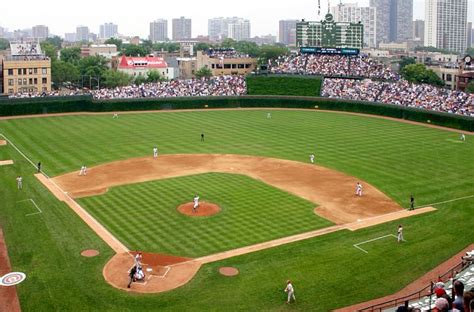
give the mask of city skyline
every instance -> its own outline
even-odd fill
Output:
[[[54,5],[54,1],[46,0],[39,4],[30,0],[25,0],[21,19],[16,15],[18,11],[11,7],[5,7],[0,26],[12,30],[30,28],[36,25],[45,25],[49,27],[49,33],[63,37],[65,33],[74,32],[77,26],[82,25],[88,26],[90,31],[97,34],[101,25],[107,22],[111,22],[119,25],[120,33],[126,35],[137,35],[143,38],[147,38],[149,34],[149,23],[161,18],[170,20],[184,16],[193,20],[192,36],[207,35],[208,19],[219,17],[227,17],[238,16],[249,20],[252,24],[252,37],[278,33],[278,24],[280,20],[295,19],[320,20],[328,10],[326,0],[321,0],[321,16],[317,17],[318,1],[300,0],[293,1],[290,8],[287,3],[280,3],[272,1],[262,1],[258,2],[247,0],[240,0],[239,6],[224,12],[218,1],[210,0],[198,3],[188,0],[181,1],[179,5],[171,3],[166,8],[156,2],[148,1],[141,3],[140,7],[147,7],[147,10],[134,10],[134,18],[130,18],[130,10],[123,10],[123,6],[114,6],[109,2],[93,2],[89,0],[83,1],[84,6],[77,7],[73,10],[50,10]],[[424,7],[425,0],[414,0],[414,14],[413,19],[424,19],[425,12]],[[474,21],[474,0],[468,0],[468,21]],[[368,6],[370,0],[345,0],[344,3],[356,3],[360,6]],[[331,5],[337,5],[340,1],[332,0]],[[271,14],[266,14],[270,6],[272,9]],[[93,7],[93,12],[89,9]]]

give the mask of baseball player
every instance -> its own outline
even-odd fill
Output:
[[[114,113],[113,115],[113,119],[118,119],[119,115],[118,117],[118,113]]]
[[[404,241],[403,234],[403,229],[402,225],[399,225],[397,233],[397,242],[399,243],[403,241]]]
[[[22,182],[23,178],[20,176],[19,175],[16,179],[17,183],[17,186],[19,190],[22,190]]]
[[[460,139],[461,141],[465,141],[466,140],[465,135],[464,133],[461,133]]]
[[[84,174],[85,170],[85,166],[81,166],[80,173],[79,171],[79,176],[85,175]]]
[[[411,195],[410,198],[410,209],[408,210],[414,210],[415,201],[413,195]]]
[[[193,207],[193,212],[197,212],[197,211],[199,207],[199,195],[198,197],[197,193],[193,199],[194,204]]]
[[[362,197],[362,188],[363,188],[361,184],[362,183],[357,182],[356,187],[356,194],[357,196]]]
[[[272,119],[272,116],[270,112],[268,112],[267,115],[267,119]]]
[[[284,290],[287,294],[288,295],[286,304],[289,304],[291,300],[292,297],[295,302],[296,302],[296,299],[294,293],[294,288],[290,280],[288,280],[287,283],[286,288]]]
[[[158,156],[158,149],[159,148],[155,147],[153,149],[153,157],[156,159]]]
[[[138,252],[135,257],[135,264],[137,267],[141,266],[142,258],[142,253],[140,252]]]
[[[83,173],[84,176],[88,175],[87,174],[87,170],[88,170],[86,166],[84,166]]]
[[[314,164],[315,156],[314,154],[311,154],[309,155],[310,161],[313,165]]]
[[[205,137],[204,133],[201,133],[201,142],[204,142],[205,141]]]

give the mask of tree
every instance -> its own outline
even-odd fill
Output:
[[[166,79],[161,75],[159,71],[155,70],[150,70],[148,73],[147,77],[146,82],[151,83],[152,83],[156,82],[161,81]]]
[[[140,56],[145,56],[149,55],[151,51],[150,48],[138,45],[127,44],[127,45],[122,46],[124,47],[122,53],[123,55],[135,57]]]
[[[107,61],[104,57],[100,56],[90,56],[81,59],[78,64],[78,68],[81,76],[86,76],[84,82],[87,87],[93,87],[89,83],[92,78],[96,80],[103,80],[105,73],[108,69],[107,65]],[[96,83],[99,84],[99,82]]]
[[[119,87],[128,85],[132,82],[133,78],[133,77],[126,73],[109,69],[104,74],[104,81],[103,83],[106,87],[111,88]]]
[[[122,40],[115,38],[110,38],[105,41],[105,44],[115,44],[117,47],[117,51],[120,51],[122,48]]]
[[[176,52],[180,50],[180,46],[179,43],[171,42],[159,42],[161,43],[156,43],[152,45],[153,50],[158,51],[166,51],[171,53]]]
[[[211,45],[207,43],[204,42],[200,42],[195,45],[195,50],[198,51],[205,51],[209,49],[210,47],[211,49]]]
[[[139,85],[143,84],[147,82],[147,78],[145,76],[141,75],[140,75],[135,77],[134,82],[135,85]]]
[[[58,36],[53,36],[55,37],[50,37],[45,40],[45,42],[49,43],[55,47],[58,52],[62,47],[63,39]]]
[[[470,47],[466,49],[466,54],[472,56],[470,57],[474,57],[474,47]]]
[[[468,93],[474,94],[474,81],[471,81],[466,88],[465,92],[466,91]]]
[[[260,48],[259,56],[260,60],[261,61],[259,62],[264,64],[268,62],[268,60],[273,59],[275,59],[283,55],[289,54],[289,50],[286,46],[282,45],[265,45]]]
[[[66,82],[77,82],[80,77],[80,73],[78,67],[72,64],[62,61],[53,61],[51,66],[52,82],[58,87],[62,85]]]
[[[235,48],[236,41],[230,38],[227,38],[223,40],[220,46],[222,48]]]
[[[41,48],[44,54],[50,58],[53,61],[57,59],[57,47],[47,41],[44,41],[40,43]]]
[[[204,78],[202,77],[208,78],[212,76],[212,71],[207,67],[203,67],[201,68],[195,72],[195,77],[198,78]]]
[[[427,69],[424,64],[412,64],[404,67],[401,73],[404,79],[410,82],[419,83],[425,83],[437,86],[443,86],[444,82],[439,78],[433,70]]]
[[[252,57],[257,57],[259,54],[260,50],[259,46],[255,43],[253,42],[243,41],[239,41],[235,43],[234,47],[236,51],[242,53],[242,54],[246,54]]]
[[[415,58],[409,57],[402,57],[399,62],[399,70],[402,71],[404,67],[408,66],[409,65],[416,64],[416,62]]]
[[[68,63],[75,64],[77,65],[81,58],[81,49],[78,47],[74,47],[70,48],[65,48],[61,50],[61,60]]]
[[[0,50],[4,50],[8,49],[10,45],[8,40],[6,39],[0,38]]]

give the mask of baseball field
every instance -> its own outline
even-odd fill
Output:
[[[474,232],[474,138],[470,134],[463,143],[456,132],[373,117],[305,110],[271,110],[272,119],[267,118],[267,110],[201,111],[121,114],[116,120],[111,115],[77,115],[0,120],[0,132],[8,142],[0,148],[0,160],[13,160],[14,165],[0,166],[1,195],[0,220],[13,270],[27,273],[27,278],[17,289],[22,311],[121,311],[144,310],[184,311],[326,311],[394,293],[473,242]],[[34,175],[39,161],[45,174],[126,249],[193,259],[206,259],[191,278],[180,287],[160,293],[138,294],[141,285],[133,285],[131,292],[116,288],[117,282],[127,278],[127,271],[104,271],[117,252],[69,206],[48,190]],[[437,210],[354,230],[343,226],[374,216],[404,212],[412,193],[417,207],[430,206]],[[195,217],[181,214],[176,208],[191,201],[197,193],[203,202],[219,206],[219,212],[212,216]],[[306,234],[313,233],[308,238],[209,260],[210,256]],[[287,306],[283,290],[287,279],[294,281],[297,303]],[[399,224],[404,225],[406,242],[399,245],[393,237]],[[237,267],[239,275],[227,278],[218,272],[221,267]],[[354,196],[355,181],[363,181],[364,195],[361,199]],[[89,259],[80,255],[86,249],[98,250],[100,254]],[[365,253],[353,246],[380,237],[386,238],[364,244]],[[17,190],[16,176],[23,176],[23,190]],[[77,176],[82,165],[89,167],[87,176]],[[153,146],[159,147],[160,157],[152,159]],[[310,153],[316,154],[316,164],[309,163]],[[105,280],[112,274],[121,275],[115,281]],[[205,142],[200,141],[201,133],[205,133]],[[155,284],[166,280],[155,278]]]

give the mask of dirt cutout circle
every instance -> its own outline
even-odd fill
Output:
[[[181,205],[176,209],[182,214],[192,217],[201,217],[212,216],[218,214],[221,210],[221,209],[218,205],[210,203],[204,202],[200,203],[198,208],[194,211],[193,210],[194,204],[193,202],[189,202]]]
[[[230,277],[237,276],[239,274],[239,270],[235,268],[231,267],[222,267],[219,269],[219,273],[224,276]]]
[[[81,254],[83,257],[87,257],[89,258],[98,256],[101,253],[98,250],[90,249],[86,250],[83,250],[81,253]]]

